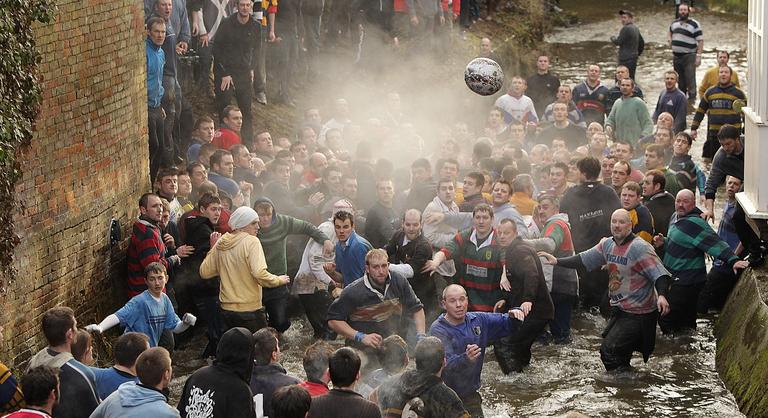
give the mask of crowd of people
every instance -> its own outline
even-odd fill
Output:
[[[127,253],[128,303],[101,321],[80,329],[72,308],[54,307],[43,314],[41,326],[48,345],[33,357],[20,383],[0,364],[0,406],[14,417],[49,416],[64,418],[138,416],[167,417],[453,417],[482,416],[481,373],[490,346],[503,374],[526,372],[535,343],[568,345],[572,342],[571,323],[575,310],[599,312],[608,319],[599,355],[608,372],[630,370],[634,351],[647,361],[654,349],[656,329],[673,336],[695,329],[697,316],[722,308],[742,269],[762,265],[765,246],[746,223],[744,212],[734,199],[744,179],[741,115],[735,103],[745,98],[725,51],[717,51],[718,66],[707,71],[698,91],[700,101],[688,130],[689,103],[697,97],[695,70],[703,47],[703,33],[684,2],[669,30],[675,66],[659,76],[665,84],[652,115],[634,75],[644,42],[629,10],[619,11],[623,29],[612,41],[620,47],[614,86],[603,85],[601,66],[589,64],[583,81],[570,87],[550,71],[550,57],[539,55],[531,77],[513,76],[477,131],[469,120],[446,123],[431,154],[415,130],[398,93],[389,92],[379,118],[363,120],[344,98],[337,98],[332,109],[307,108],[293,136],[273,139],[270,132],[255,130],[250,99],[265,103],[263,42],[277,42],[278,60],[293,60],[300,29],[309,58],[316,54],[323,4],[263,1],[238,0],[231,16],[228,3],[185,4],[184,0],[161,0],[146,4],[150,158],[154,192],[141,195]],[[180,84],[167,67],[197,41],[205,84],[213,67],[217,118],[201,114],[187,126]],[[415,28],[430,20],[441,25],[444,10],[470,23],[475,1],[395,4],[394,10],[366,10],[365,20],[388,27],[405,10]],[[202,327],[208,340],[200,355],[214,362],[188,376],[176,408],[167,404],[175,346],[189,343]],[[305,316],[316,341],[303,354],[304,379],[289,375],[280,364],[282,337],[296,319],[295,311]],[[125,332],[114,342],[114,367],[93,368],[92,337],[119,325]],[[703,157],[711,160],[708,177],[689,154],[704,114],[709,122]],[[712,229],[716,191],[724,183],[727,201],[717,230]],[[340,8],[359,7],[335,1],[330,10],[332,39],[339,35]],[[291,103],[289,71],[277,77],[280,100]],[[481,55],[498,59],[488,38],[481,40]],[[706,256],[716,260],[707,272]]]

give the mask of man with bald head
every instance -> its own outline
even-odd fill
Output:
[[[665,297],[672,277],[656,254],[652,246],[632,233],[632,223],[628,210],[618,209],[611,214],[611,237],[604,238],[592,248],[570,257],[557,258],[541,251],[539,255],[545,257],[547,263],[568,268],[581,268],[588,271],[605,268],[609,273],[608,293],[612,310],[610,318],[603,335],[604,339],[600,349],[601,359],[607,371],[622,371],[631,370],[630,361],[634,351],[640,351],[646,363],[655,346],[656,323],[660,312],[663,317],[671,309]]]
[[[310,187],[323,175],[324,171],[329,165],[326,156],[320,152],[316,152],[309,155],[307,166],[302,174],[301,186]]]
[[[659,324],[663,333],[673,333],[696,328],[696,320],[698,297],[706,281],[705,253],[723,262],[734,271],[748,267],[748,262],[739,259],[725,241],[721,239],[705,220],[701,218],[702,211],[696,207],[695,194],[686,188],[676,194],[675,213],[672,217],[666,237],[658,233],[654,238],[653,245],[659,248],[664,247],[664,264],[676,278],[671,285],[668,293],[671,310],[668,316],[659,319]]]
[[[442,340],[445,351],[445,366],[441,375],[445,384],[455,391],[472,417],[483,417],[481,396],[478,392],[486,347],[495,340],[516,333],[525,317],[523,311],[515,306],[506,313],[468,312],[469,300],[466,290],[460,285],[453,284],[446,287],[442,293],[441,305],[446,310],[431,325],[429,334]]]
[[[422,233],[421,212],[415,209],[409,209],[403,215],[400,229],[393,234],[385,248],[391,264],[409,264],[413,270],[413,276],[408,279],[416,295],[423,304],[427,323],[431,323],[440,312],[435,283],[430,273],[422,273],[421,271],[428,260],[432,259],[432,246]]]
[[[499,66],[504,67],[500,57],[494,50],[492,45],[492,41],[489,38],[485,37],[480,40],[480,51],[478,57],[488,58],[496,62]]]

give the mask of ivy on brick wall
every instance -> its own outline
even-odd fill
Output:
[[[14,194],[15,184],[21,174],[16,159],[18,148],[31,140],[41,98],[36,69],[40,61],[40,57],[35,45],[32,28],[35,22],[48,23],[52,20],[56,9],[55,0],[0,0],[0,290],[5,291],[5,284],[14,276],[13,265],[14,248],[20,241],[14,230],[13,217],[17,209]]]

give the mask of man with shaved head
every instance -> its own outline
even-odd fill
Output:
[[[547,263],[568,268],[581,268],[588,271],[605,268],[609,273],[608,293],[612,310],[611,315],[603,335],[604,339],[600,349],[601,359],[607,371],[622,371],[631,370],[630,361],[634,351],[640,351],[646,363],[655,346],[656,324],[660,312],[663,317],[670,309],[666,296],[671,278],[652,246],[632,233],[632,223],[628,210],[618,209],[611,214],[611,237],[604,238],[592,248],[570,257],[557,258],[541,251],[539,255],[545,257]]]
[[[686,188],[676,193],[675,212],[671,219],[667,237],[657,233],[653,241],[654,246],[665,248],[664,263],[676,279],[671,285],[668,293],[671,310],[668,316],[659,319],[659,324],[663,333],[673,333],[696,328],[696,322],[698,297],[706,281],[705,253],[723,262],[734,271],[748,267],[748,262],[739,259],[725,241],[721,239],[705,220],[701,218],[702,211],[696,207],[695,194]]]
[[[481,396],[478,392],[486,347],[495,340],[516,333],[525,317],[520,307],[513,307],[507,313],[468,312],[469,300],[466,290],[460,285],[453,284],[446,287],[442,294],[441,306],[446,310],[431,325],[429,334],[442,340],[445,351],[445,365],[441,376],[448,387],[455,391],[472,417],[483,417]]]

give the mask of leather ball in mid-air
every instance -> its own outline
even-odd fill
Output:
[[[467,66],[464,75],[465,82],[472,91],[480,95],[487,96],[494,94],[500,90],[503,84],[504,79],[504,75],[502,70],[498,63],[488,58],[479,57],[472,60]]]

